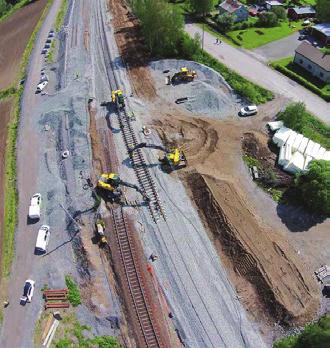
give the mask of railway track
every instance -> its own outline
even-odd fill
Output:
[[[134,243],[131,239],[128,229],[127,223],[124,215],[122,207],[116,209],[112,209],[112,218],[117,241],[123,266],[125,271],[126,279],[133,304],[137,316],[144,341],[147,348],[154,348],[161,347],[160,340],[152,321],[151,312],[147,302],[140,273],[135,260],[134,253],[135,255]]]
[[[139,149],[130,154],[131,163],[134,170],[140,186],[149,199],[148,204],[149,211],[155,223],[161,218],[166,219],[166,214],[157,192],[155,183],[151,175],[141,149]],[[102,48],[104,55],[105,63],[109,85],[111,90],[117,90],[121,88],[114,73],[114,69],[111,57],[110,49],[108,43],[106,35],[105,22],[103,12],[98,5],[97,14],[98,22]],[[121,109],[117,108],[117,117],[121,128],[124,141],[128,152],[131,148],[136,146],[138,143],[136,135],[131,123],[131,121],[126,109]]]

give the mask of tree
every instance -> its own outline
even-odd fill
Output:
[[[278,25],[278,19],[277,15],[273,12],[266,12],[260,14],[258,22],[258,25],[262,27],[274,27]]]
[[[320,160],[318,161],[314,160],[310,163],[308,172],[304,174],[298,176],[295,181],[296,186],[300,193],[302,199],[305,205],[311,209],[317,211],[330,215],[330,161]]]
[[[307,117],[305,105],[301,102],[297,103],[293,103],[289,105],[288,106],[285,110],[278,115],[278,119],[283,121],[286,126],[287,127],[295,130],[298,132],[303,133],[303,129],[306,123],[306,119]]]
[[[213,8],[213,0],[189,0],[190,8],[191,6],[192,11],[198,15],[205,15],[205,14],[210,12]]]
[[[329,23],[330,21],[330,0],[317,0],[316,7],[317,18],[322,22]]]
[[[234,23],[234,20],[232,15],[225,13],[226,14],[219,15],[216,20],[217,24],[218,24],[218,28],[220,32],[225,33],[231,30],[232,27]]]
[[[285,20],[287,17],[287,13],[285,9],[281,6],[275,6],[272,10],[272,12],[276,15],[278,19]]]

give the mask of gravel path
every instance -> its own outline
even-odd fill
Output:
[[[205,31],[204,36],[204,47],[207,52],[229,67],[248,79],[278,94],[283,95],[295,101],[303,101],[306,105],[308,110],[315,114],[318,118],[330,124],[329,104],[319,97],[295,82],[276,71],[272,69],[255,58],[252,54],[248,54],[243,50],[235,48],[224,42],[220,45],[215,45],[215,40],[214,36]],[[197,25],[191,24],[186,24],[186,30],[192,37],[197,33],[202,34],[202,30]]]

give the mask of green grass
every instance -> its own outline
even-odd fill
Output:
[[[288,70],[297,75],[301,78],[307,82],[303,84],[307,89],[309,84],[312,84],[316,90],[320,90],[317,94],[321,96],[325,95],[325,100],[330,101],[330,83],[326,83],[320,80],[312,75],[307,71],[303,68],[293,62],[293,57],[284,58],[273,62],[271,64],[274,68],[278,69],[278,67],[282,67]],[[315,90],[310,88],[311,92],[315,92]],[[296,79],[297,82],[300,83],[300,81]],[[329,100],[326,97],[328,95]]]
[[[55,335],[54,342],[51,347],[60,348],[69,348],[73,347],[90,348],[121,348],[117,338],[110,336],[94,336],[91,332],[91,327],[86,325],[82,325],[77,319],[74,313],[71,313],[64,316],[60,323]]]
[[[10,16],[19,9],[30,3],[30,0],[21,0],[13,6],[10,7],[0,18],[0,22],[4,21],[4,20]]]
[[[68,7],[68,0],[62,0],[62,3],[59,11],[56,17],[55,24],[54,28],[57,33],[61,28],[63,24],[64,20]]]
[[[75,307],[81,304],[81,298],[79,288],[78,286],[70,275],[66,275],[65,278],[66,285],[68,288],[68,299],[71,304]]]
[[[302,22],[293,22],[293,25],[295,25],[295,28],[289,26],[289,22],[285,21],[281,21],[278,27],[266,28],[262,28],[252,27],[247,29],[241,30],[236,30],[228,32],[227,35],[230,38],[241,42],[242,47],[249,49],[252,49],[264,45],[273,41],[278,40],[287,36],[302,28]],[[243,40],[238,40],[237,36],[241,36]],[[259,34],[258,32],[262,32],[264,34]]]
[[[4,183],[5,187],[4,200],[4,228],[1,259],[2,267],[2,276],[5,277],[9,276],[12,261],[14,254],[14,237],[17,218],[17,200],[16,177],[16,146],[17,130],[20,113],[20,102],[23,92],[23,86],[20,86],[13,95],[14,97],[14,103],[13,112],[10,123],[8,127],[7,142],[5,153],[5,174]],[[26,67],[32,51],[37,34],[44,20],[50,6],[53,0],[49,0],[29,40],[22,57],[20,65],[20,69],[17,80],[22,79],[25,75]]]
[[[221,74],[226,81],[237,93],[246,98],[252,103],[258,104],[262,104],[273,99],[274,95],[269,91],[249,81],[243,77],[227,67],[216,59],[210,55],[206,52],[202,53],[193,58],[198,62],[212,68]]]
[[[13,87],[10,87],[6,89],[0,90],[0,100],[5,99],[16,94],[17,93],[17,89],[16,88],[12,86]]]
[[[257,159],[253,157],[246,154],[244,155],[243,156],[243,160],[247,165],[247,166],[251,167],[256,166],[259,170],[262,166],[261,162]]]
[[[48,58],[47,58],[49,63],[53,63],[54,62],[55,46],[55,40],[56,39],[52,40],[51,46],[48,52]]]

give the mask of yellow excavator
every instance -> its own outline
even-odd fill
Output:
[[[125,107],[125,103],[123,94],[122,90],[113,90],[111,96],[112,103],[114,103],[116,104],[118,108],[123,108]]]
[[[123,194],[121,189],[120,186],[124,186],[129,187],[134,189],[141,194],[144,200],[148,202],[149,199],[145,192],[140,189],[137,185],[126,182],[120,179],[119,175],[115,173],[103,173],[98,179],[97,186],[105,190],[109,191],[111,195],[110,198],[115,201],[120,201],[120,199],[122,195]]]
[[[189,82],[193,81],[197,74],[194,70],[190,70],[186,67],[182,67],[179,72],[177,72],[172,76],[171,81],[173,84],[183,82]]]
[[[159,150],[165,152],[164,156],[159,158],[160,163],[163,165],[167,168],[172,170],[176,169],[180,169],[186,167],[187,165],[187,160],[185,155],[183,151],[178,148],[173,148],[169,149],[159,145],[149,144],[142,142],[129,150],[130,155],[131,154],[136,150],[140,148],[151,148]]]

